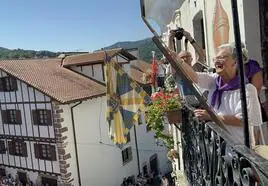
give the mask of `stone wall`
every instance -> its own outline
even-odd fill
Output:
[[[54,101],[52,105],[53,109],[53,113],[55,132],[56,143],[57,145],[58,158],[60,169],[60,173],[61,175],[59,181],[61,185],[72,185],[73,178],[72,177],[72,173],[68,171],[68,168],[70,167],[70,163],[69,165],[68,161],[71,157],[71,154],[67,152],[66,151],[67,142],[66,141],[68,137],[65,133],[68,131],[68,127],[63,127],[62,124],[63,120],[64,122],[64,118],[61,117],[62,112],[63,114],[63,109],[61,109],[59,103],[55,102]]]

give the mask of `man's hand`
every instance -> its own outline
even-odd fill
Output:
[[[196,117],[200,120],[211,120],[211,118],[207,111],[202,109],[197,109],[193,111],[195,112],[194,113]]]
[[[175,34],[176,34],[175,30],[170,30],[169,35],[169,39],[172,40],[175,38]]]
[[[190,33],[184,30],[183,33],[183,34],[185,37],[187,39],[191,42],[193,39]]]

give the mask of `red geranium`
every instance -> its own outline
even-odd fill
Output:
[[[170,110],[174,110],[176,108],[181,108],[180,97],[180,95],[178,89],[176,89],[172,92],[166,92],[162,91],[156,92],[151,95],[151,100],[152,98],[153,103],[165,108],[166,111]]]

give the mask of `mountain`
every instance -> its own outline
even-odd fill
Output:
[[[49,51],[41,51],[29,50],[17,49],[11,50],[6,48],[0,47],[0,58],[1,60],[6,59],[23,59],[38,58],[55,57],[59,55],[61,53],[57,53]]]
[[[145,61],[150,62],[152,58],[152,56],[151,52],[154,51],[156,52],[156,56],[158,59],[162,56],[159,50],[150,38],[149,38],[137,41],[130,41],[118,42],[110,46],[103,48],[106,49],[118,48],[131,49],[136,48],[139,50],[140,54],[140,58]],[[11,50],[6,48],[0,47],[0,60],[7,59],[20,59],[41,58],[45,58],[56,57],[62,53],[67,53],[65,52],[61,52],[41,51],[30,50],[16,49]],[[69,54],[76,54],[83,53],[85,52],[66,52]]]
[[[110,46],[104,48],[104,49],[121,48],[130,49],[134,48],[138,48],[140,54],[140,58],[145,61],[150,62],[152,58],[152,53],[150,52],[154,51],[156,52],[156,56],[159,60],[160,59],[162,55],[161,53],[154,43],[151,38],[149,38],[145,39],[136,41],[132,41],[118,42]]]

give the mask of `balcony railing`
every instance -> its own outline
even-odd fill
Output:
[[[184,167],[185,172],[189,185],[206,185],[210,186],[223,185],[247,185],[251,186],[260,185],[264,186],[268,185],[268,161],[261,157],[252,150],[243,145],[235,143],[228,135],[228,133],[212,122],[201,122],[196,119],[190,110],[184,109],[183,112],[183,122],[181,126],[182,138],[182,143]]]

